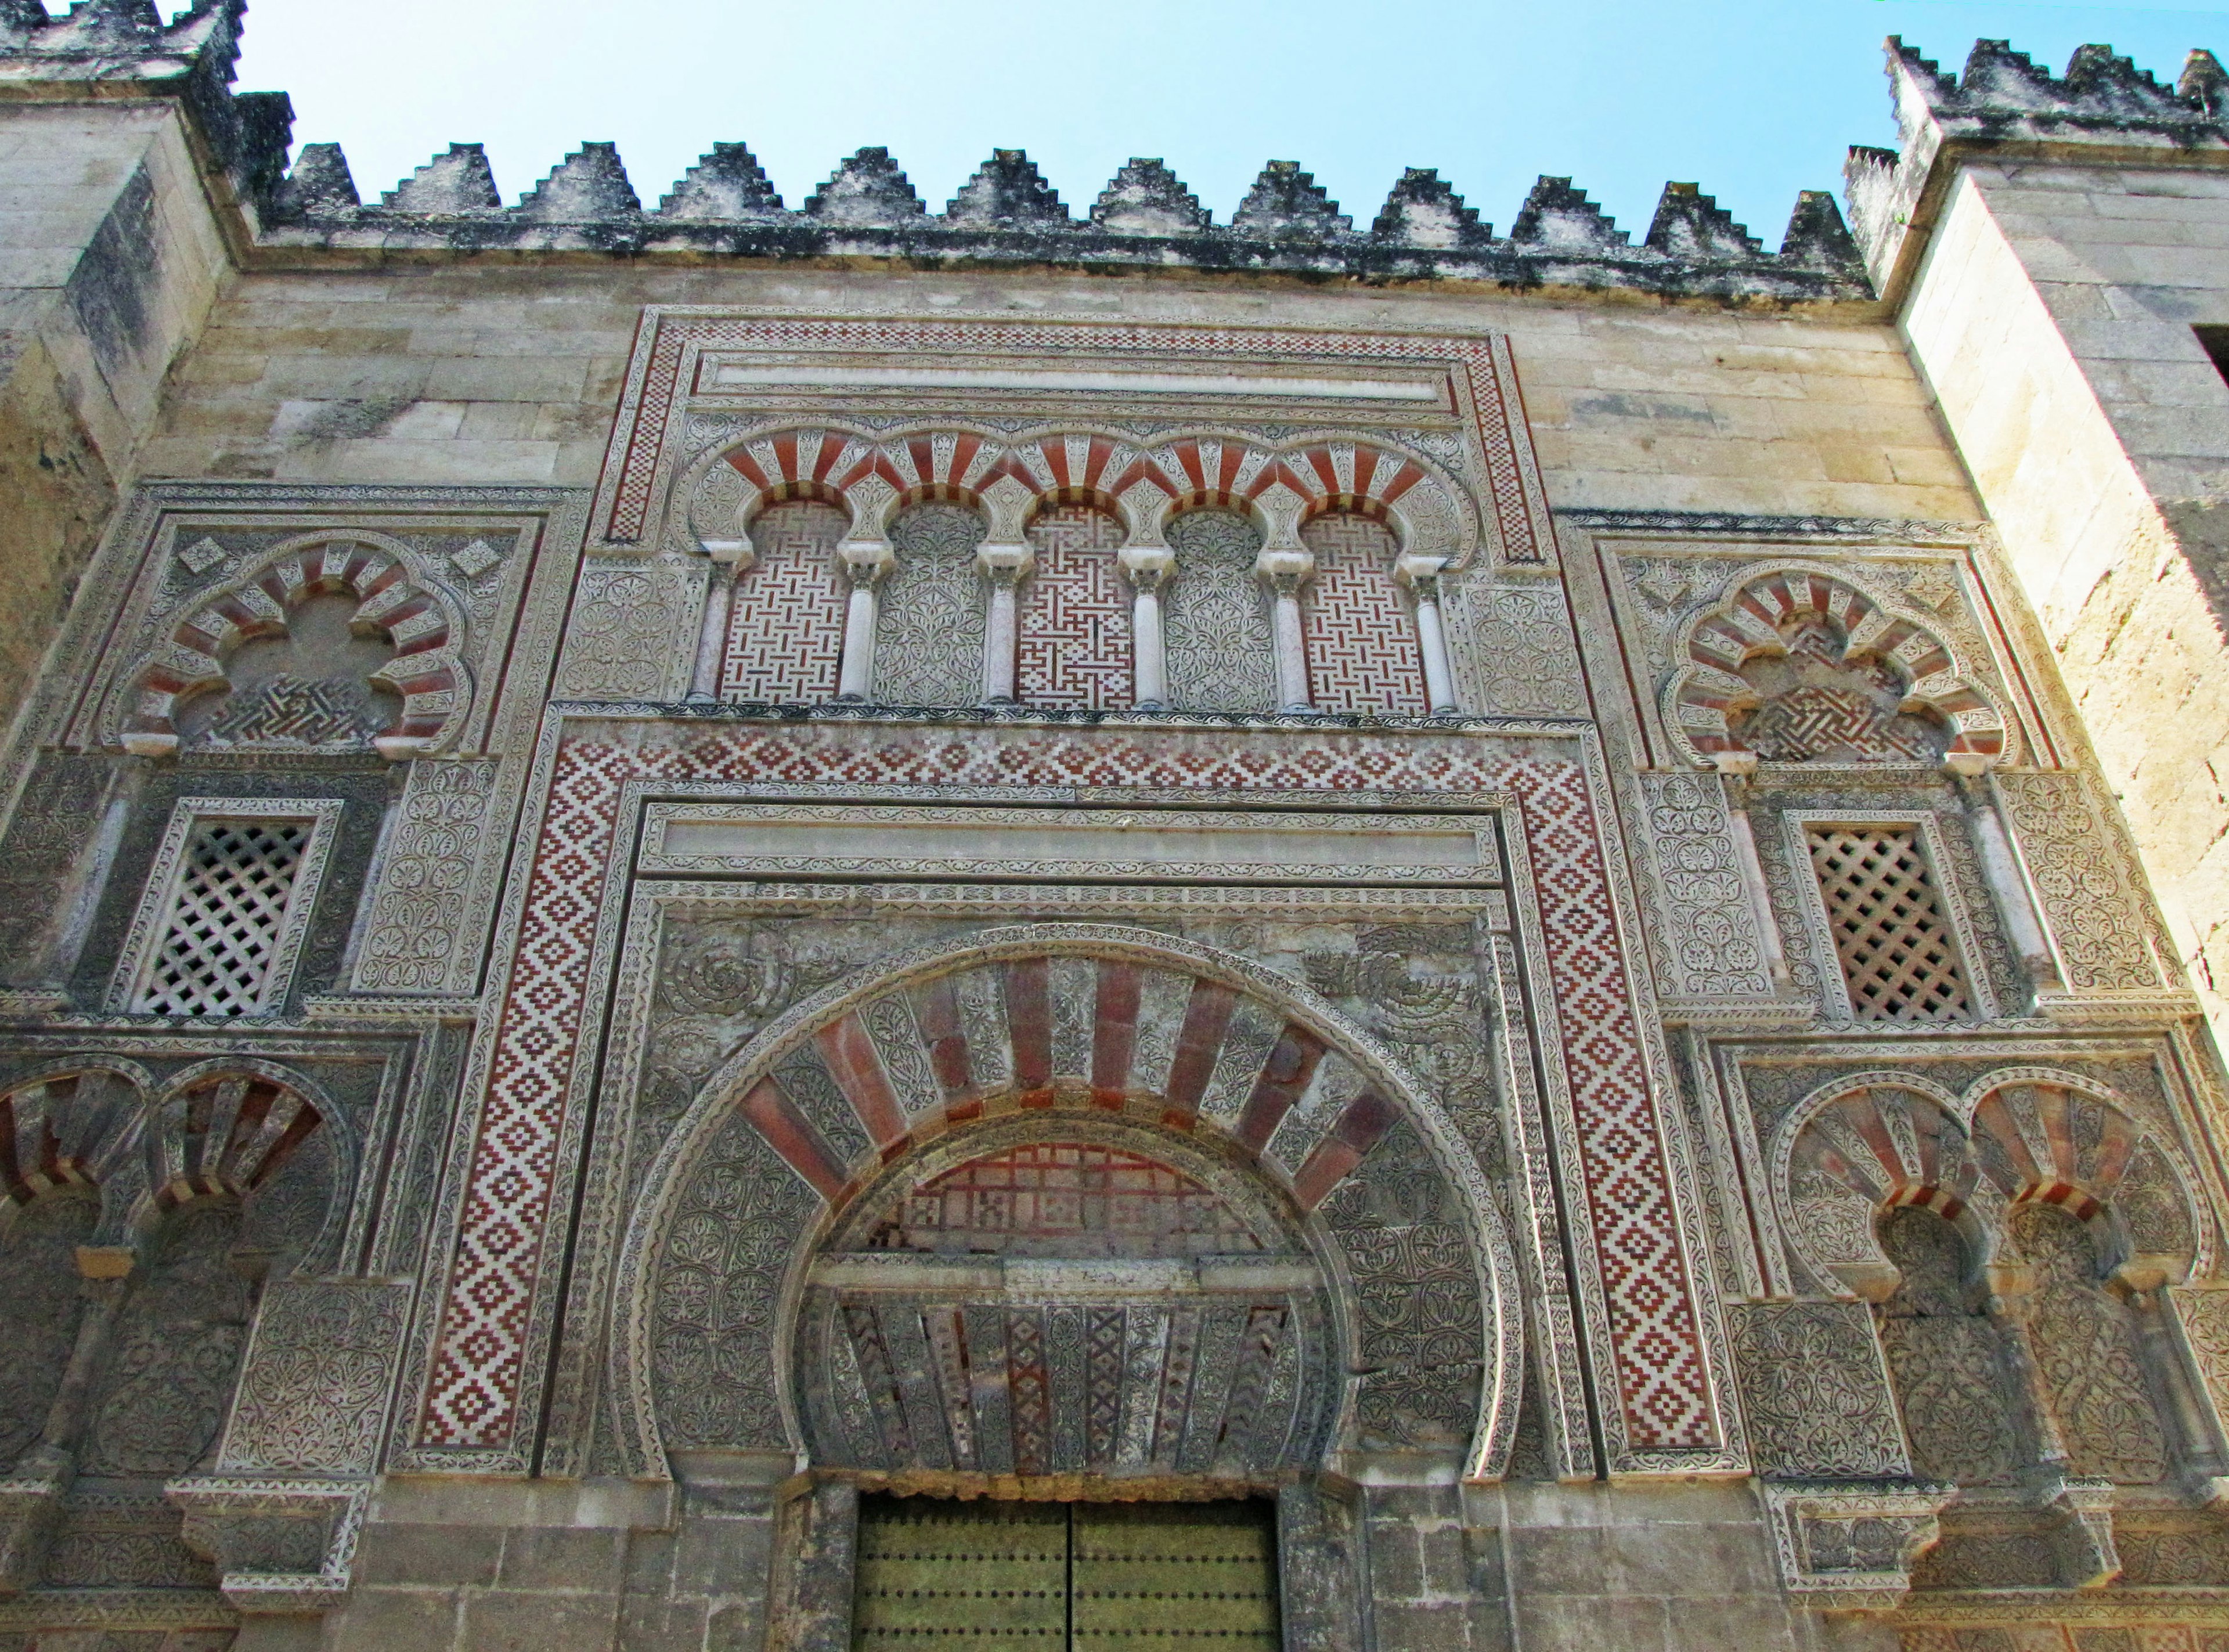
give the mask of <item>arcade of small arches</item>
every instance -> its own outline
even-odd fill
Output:
[[[707,1084],[650,1171],[623,1255],[610,1378],[635,1472],[664,1473],[669,1451],[771,1450],[875,1485],[971,1495],[1067,1475],[1121,1485],[1124,1495],[1269,1487],[1349,1450],[1437,1459],[1474,1474],[1508,1456],[1522,1363],[1513,1256],[1473,1161],[1416,1086],[1327,1006],[1211,949],[1094,926],[1031,926],[905,960],[863,985],[828,989],[765,1030]]]
[[[1440,579],[1476,550],[1478,515],[1460,487],[1414,458],[1351,440],[1301,439],[1275,450],[1238,437],[1192,435],[1144,448],[1104,433],[1060,433],[1014,440],[955,428],[892,438],[811,427],[767,434],[698,461],[677,485],[684,540],[715,562],[691,691],[696,698],[873,700],[886,704],[1436,714],[1456,709],[1441,605]]]
[[[1775,1184],[1801,1295],[1817,1291],[1867,1302],[1917,1475],[1969,1487],[2011,1487],[2039,1471],[2131,1486],[2161,1483],[2176,1472],[2220,1473],[2220,1448],[2195,1379],[2170,1289],[2210,1269],[2212,1240],[2174,1153],[2107,1090],[2070,1074],[2014,1068],[1989,1075],[1958,1096],[1912,1076],[1879,1074],[1832,1085],[1792,1115],[1774,1144]]]

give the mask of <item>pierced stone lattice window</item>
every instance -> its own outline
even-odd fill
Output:
[[[135,1012],[178,1017],[219,1018],[267,1012],[282,1000],[289,987],[339,803],[318,800],[282,809],[229,806],[222,800],[184,800],[175,812],[124,959],[126,1008]]]
[[[1824,901],[1828,924],[1855,1019],[1883,1021],[1921,1021],[1969,1019],[1974,1012],[1956,940],[1916,831],[1909,826],[1809,825],[1805,829],[1806,842]]]

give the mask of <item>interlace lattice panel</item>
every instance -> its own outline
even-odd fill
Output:
[[[1917,1021],[1969,1019],[1973,1011],[1959,954],[1914,827],[1813,826],[1805,833],[1854,1016],[1862,1020]]]
[[[195,824],[162,935],[132,1007],[136,1012],[181,1017],[222,1017],[253,1013],[263,1008],[290,901],[316,822],[295,819],[205,819]]]
[[[845,595],[838,587],[834,549],[849,522],[845,513],[815,501],[789,501],[770,507],[750,525],[756,562],[736,582],[720,686],[721,698],[731,702],[799,703],[832,698],[836,691],[845,615]]]
[[[1091,709],[1119,708],[1130,704],[1132,662],[1130,596],[1117,567],[1116,553],[1124,539],[1121,523],[1109,513],[1086,506],[1063,505],[1040,513],[1028,529],[1037,568],[1023,588],[1018,665],[1019,696],[1024,704]]]
[[[1321,710],[1423,715],[1426,710],[1421,652],[1416,627],[1392,577],[1398,546],[1388,528],[1360,515],[1338,511],[1305,524],[1301,535],[1317,562],[1306,601],[1308,659],[1313,702]]]

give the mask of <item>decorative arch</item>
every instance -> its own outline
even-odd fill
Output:
[[[1792,632],[1813,623],[1809,642],[1831,658],[1826,663],[1853,672],[1877,665],[1895,679],[1896,710],[1937,719],[1945,731],[1945,757],[1996,762],[2007,755],[2004,719],[1958,661],[1949,644],[1917,614],[1890,605],[1833,570],[1808,562],[1783,562],[1751,570],[1737,580],[1721,600],[1688,620],[1676,635],[1673,652],[1677,666],[1663,690],[1663,710],[1672,737],[1691,762],[1705,767],[1719,754],[1749,751],[1739,723],[1764,704],[1757,690],[1740,674],[1753,660],[1789,656]],[[1850,708],[1823,703],[1814,715],[1866,715],[1853,701]],[[1912,755],[1892,753],[1888,761],[1919,761]]]
[[[922,1154],[968,1154],[967,1144],[1108,1134],[1193,1165],[1218,1160],[1287,1210],[1333,1285],[1333,1314],[1351,1366],[1366,1334],[1376,1357],[1326,1437],[1346,1441],[1373,1415],[1398,1424],[1423,1405],[1423,1389],[1460,1380],[1468,1408],[1459,1444],[1467,1473],[1498,1472],[1513,1437],[1522,1340],[1513,1256],[1474,1160],[1420,1085],[1367,1036],[1307,989],[1230,954],[1121,925],[1020,925],[914,952],[802,1002],[771,1024],[710,1080],[652,1167],[622,1249],[610,1377],[633,1472],[664,1473],[668,1443],[657,1372],[678,1333],[663,1305],[678,1284],[689,1304],[728,1302],[712,1347],[765,1347],[752,1379],[765,1450],[806,1450],[809,1431],[780,1374],[792,1369],[812,1258],[900,1166],[941,1165]],[[1444,1186],[1447,1237],[1410,1257],[1398,1187],[1378,1191],[1368,1167],[1381,1152],[1406,1163],[1405,1184]],[[1468,1312],[1469,1358],[1453,1361],[1435,1313]],[[749,1303],[713,1279],[755,1281]],[[714,1213],[710,1199],[749,1212],[748,1222]]]
[[[2175,1283],[2212,1262],[2208,1231],[2174,1152],[2138,1122],[2115,1091],[2082,1076],[2036,1066],[1993,1071],[1969,1089],[1963,1100],[1986,1173],[2005,1192],[2008,1206],[2033,1203],[2058,1206],[2098,1231],[2110,1253]]]
[[[1860,1074],[1822,1087],[1793,1111],[1776,1135],[1770,1156],[1774,1194],[1796,1259],[1819,1285],[1878,1302],[1896,1287],[1897,1270],[1881,1248],[1876,1224],[1887,1211],[1913,1205],[1931,1210],[1960,1229],[1976,1265],[2022,1259],[2009,1218],[2023,1205],[2052,1205],[2092,1227],[2108,1255],[2129,1260],[2163,1282],[2178,1282],[2210,1262],[2211,1244],[2173,1151],[2142,1127],[2110,1090],[2078,1076],[2037,1067],[1990,1072],[1959,1096],[1926,1079],[1892,1071]]]
[[[130,678],[117,732],[121,744],[139,755],[168,756],[179,749],[178,713],[191,699],[228,688],[225,662],[251,638],[286,636],[291,614],[312,596],[332,592],[357,599],[351,629],[386,636],[397,652],[369,679],[401,697],[399,716],[371,743],[395,762],[437,751],[453,741],[471,706],[471,683],[459,652],[466,633],[463,611],[453,597],[426,571],[417,553],[389,536],[352,530],[307,535],[286,542],[243,572],[196,601],[170,626],[152,659]]]
[[[174,1076],[147,1107],[144,1184],[126,1218],[133,1235],[149,1234],[168,1212],[205,1198],[234,1202],[241,1206],[248,1243],[287,1254],[295,1270],[313,1271],[337,1254],[359,1153],[344,1113],[305,1076],[276,1064],[253,1058],[223,1057],[196,1064]]]
[[[1159,530],[1173,508],[1224,508],[1247,512],[1267,531],[1275,524],[1262,501],[1281,485],[1297,501],[1296,521],[1341,510],[1368,515],[1392,528],[1404,556],[1436,558],[1449,568],[1468,560],[1477,543],[1476,517],[1452,478],[1420,459],[1341,434],[1307,434],[1271,446],[1243,434],[1208,429],[1184,433],[1144,447],[1111,430],[1056,425],[1012,436],[947,421],[879,434],[830,421],[757,433],[701,456],[680,473],[674,492],[691,539],[718,562],[749,559],[751,523],[774,503],[806,498],[845,508],[862,530],[877,530],[893,507],[927,500],[980,505],[994,484],[1009,478],[1030,494],[1024,518],[1056,505],[1090,504],[1121,513],[1137,545],[1159,545]]]
[[[1881,1248],[1875,1225],[1886,1211],[1912,1205],[1933,1211],[1962,1230],[1970,1248],[1985,1256],[1991,1222],[1975,1205],[1988,1203],[1995,1190],[1983,1186],[1956,1096],[1933,1082],[1890,1071],[1861,1074],[1826,1086],[1798,1108],[1778,1132],[1772,1151],[1772,1178],[1784,1228],[1799,1258],[1821,1285],[1876,1301],[1895,1288],[1897,1271]]]
[[[0,1182],[5,1183],[0,1216],[10,1220],[50,1192],[65,1188],[96,1198],[114,1181],[128,1160],[140,1128],[143,1099],[152,1086],[149,1075],[136,1064],[103,1061],[58,1065],[18,1081],[0,1096]]]

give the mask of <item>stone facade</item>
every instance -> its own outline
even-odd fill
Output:
[[[1261,1552],[1284,1645],[1336,1648],[2175,1649],[2229,1644],[2229,1199],[2214,1026],[2224,684],[2214,622],[2228,131],[2207,55],[2171,90],[2094,48],[2057,79],[1986,42],[1958,80],[1892,46],[1904,151],[1853,157],[1851,217],[1806,194],[1777,252],[1680,183],[1637,242],[1552,177],[1500,236],[1432,173],[1410,172],[1366,228],[1281,161],[1219,226],[1159,161],[1132,160],[1081,215],[1005,151],[933,215],[884,151],[860,151],[797,211],[728,143],[646,209],[609,145],[588,145],[507,208],[478,148],[459,145],[369,205],[333,145],[290,149],[285,99],[231,91],[238,0],[163,20],[138,0],[87,0],[62,21],[0,9],[8,534],[0,680],[17,691],[0,832],[0,1648],[839,1649],[886,1607],[894,1518],[1113,1532],[1206,1504]]]

